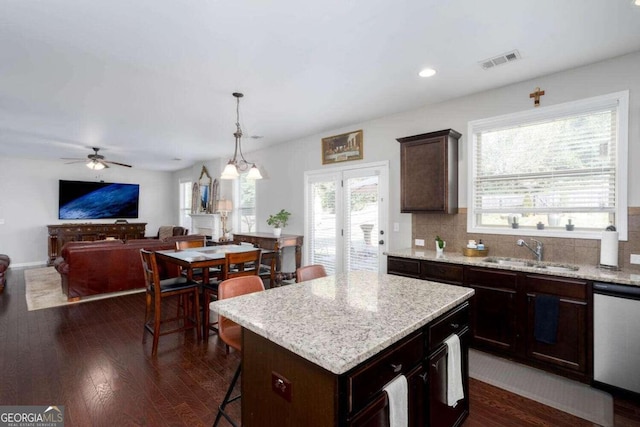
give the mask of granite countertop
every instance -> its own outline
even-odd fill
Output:
[[[483,261],[487,258],[497,258],[495,257],[468,257],[456,252],[445,252],[443,257],[438,258],[435,251],[431,250],[423,250],[415,248],[407,248],[385,252],[385,255],[406,258],[419,259],[447,263],[476,266],[517,271],[532,272],[563,277],[573,278],[622,284],[634,286],[640,286],[640,274],[633,273],[621,270],[615,271],[600,268],[592,265],[576,264],[570,265],[579,268],[575,271],[545,271],[535,267],[501,265],[494,263]],[[558,263],[546,262],[538,263],[531,259],[526,259],[534,264],[563,265]]]
[[[351,272],[336,275],[211,303],[210,308],[246,328],[308,360],[336,374],[342,374],[425,325],[435,318],[470,298],[475,292],[470,288],[371,272]]]

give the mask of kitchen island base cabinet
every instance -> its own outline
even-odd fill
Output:
[[[400,374],[407,376],[409,426],[451,427],[460,425],[468,414],[468,304],[466,302],[439,317],[420,330],[406,337],[352,369],[339,376],[307,360],[247,329],[243,333],[242,412],[242,425],[248,427],[318,426],[389,427],[389,403],[387,394],[383,390],[384,386]],[[446,404],[446,360],[447,349],[442,340],[451,333],[458,333],[461,339],[462,372],[465,397],[454,409]]]
[[[242,378],[242,426],[247,427],[277,427],[296,426],[321,427],[338,425],[338,408],[336,402],[338,394],[338,377],[323,368],[244,328],[243,333]],[[289,399],[276,382],[278,378],[282,380],[285,387],[289,387]]]
[[[429,370],[428,375],[429,380],[428,385],[429,406],[428,411],[429,427],[440,427],[461,426],[468,415],[469,411],[468,397],[464,399],[453,406],[449,406],[447,402],[447,377],[448,373],[447,368],[448,350],[446,345],[442,345],[429,356],[428,363]],[[463,378],[468,378],[468,352],[462,352],[462,359],[461,364],[463,372]],[[459,336],[461,343],[461,347],[466,348],[468,347],[467,341],[469,336],[468,329],[465,329]],[[464,396],[468,396],[468,382],[463,381]]]

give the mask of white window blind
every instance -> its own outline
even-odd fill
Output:
[[[344,180],[346,218],[345,225],[347,264],[347,271],[378,271],[378,250],[377,237],[379,232],[378,215],[379,183],[379,176],[368,173],[361,177],[350,177]]]
[[[239,181],[239,204],[238,208],[240,221],[239,228],[240,232],[250,232],[255,231],[256,219],[256,181],[252,179],[247,179],[248,172],[240,174]]]
[[[533,112],[474,122],[469,126],[473,138],[470,206],[474,227],[512,228],[510,223],[516,220],[519,224],[518,234],[527,229],[566,232],[566,224],[573,224],[577,231],[603,231],[609,224],[619,226],[622,219],[626,228],[626,160],[626,129],[620,128],[627,126],[626,116],[628,108],[619,96],[607,96]]]
[[[336,238],[337,234],[336,223],[336,188],[339,183],[337,176],[323,176],[316,179],[310,178],[308,191],[307,206],[309,228],[307,232],[308,237],[305,241],[305,245],[309,245],[308,251],[309,257],[309,264],[322,264],[329,275],[336,273],[336,265],[337,257],[336,251],[338,246]]]
[[[179,185],[180,191],[179,189],[180,194],[179,195],[180,199],[179,204],[180,205],[179,212],[180,212],[179,219],[179,225],[184,227],[192,231],[192,223],[190,215],[192,211],[192,193],[193,195],[192,186],[193,185],[192,181],[180,181]]]

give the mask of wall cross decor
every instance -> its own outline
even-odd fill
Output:
[[[544,95],[545,95],[545,91],[543,89],[541,92],[539,87],[536,87],[534,92],[529,94],[530,99],[531,98],[534,98],[534,107],[538,107],[540,104],[540,97]]]

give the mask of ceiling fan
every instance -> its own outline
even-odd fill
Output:
[[[86,164],[88,168],[96,170],[100,170],[104,168],[109,168],[109,164],[121,166],[131,168],[132,166],[127,164],[111,161],[105,160],[103,155],[98,154],[100,148],[96,147],[92,147],[94,153],[87,156],[89,160]],[[86,160],[81,158],[61,158],[64,160],[73,160],[67,163],[65,164],[71,164],[75,163],[86,162]]]

